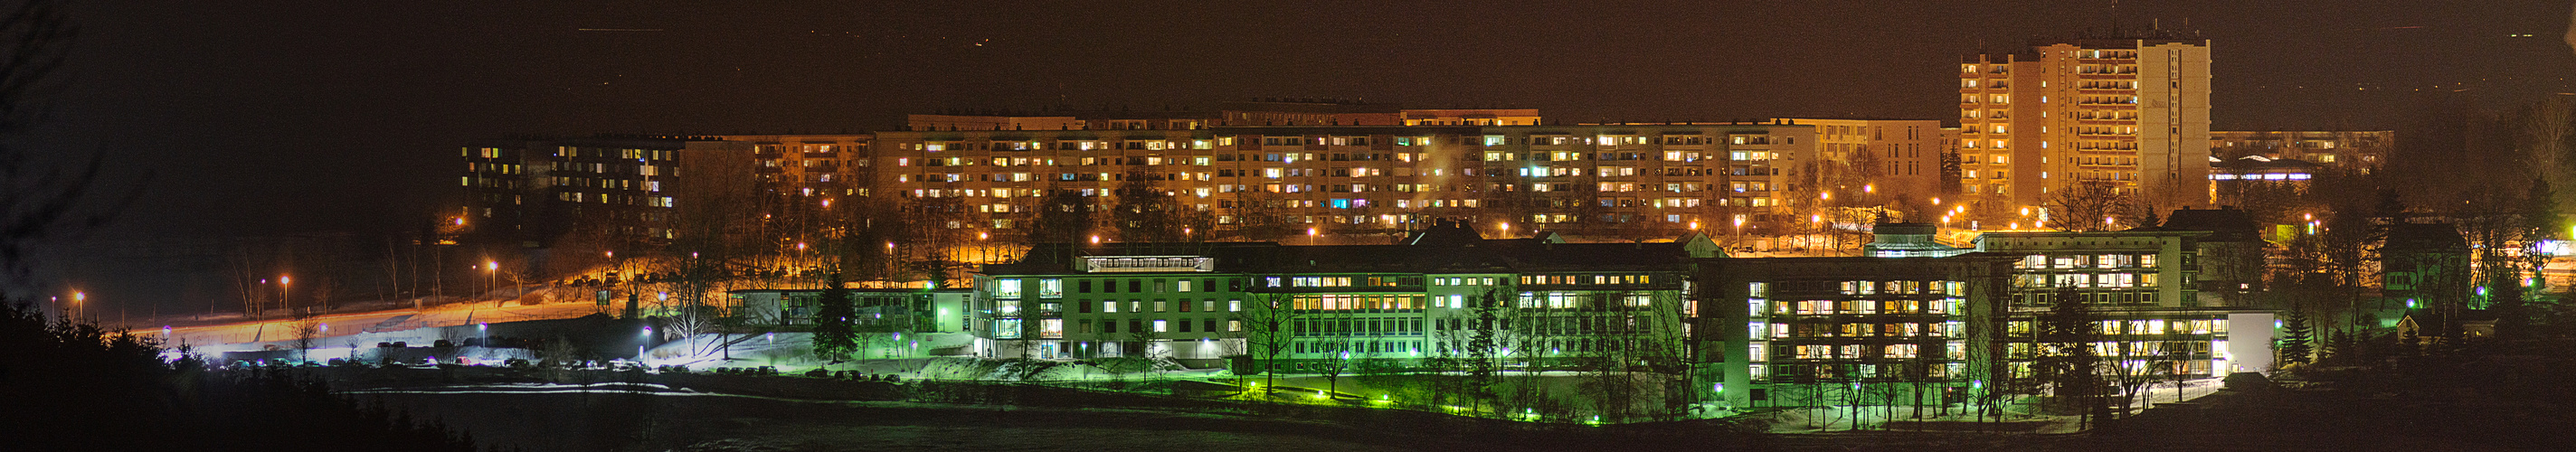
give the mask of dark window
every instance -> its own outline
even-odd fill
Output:
[[[1132,279],[1128,281],[1128,291],[1132,293],[1142,293],[1142,280]]]
[[[1092,282],[1088,280],[1080,280],[1077,285],[1077,293],[1090,293],[1092,290]]]
[[[1089,300],[1085,299],[1086,300],[1079,300],[1075,303],[1078,308],[1078,312],[1083,313],[1091,313],[1093,308]]]
[[[1117,322],[1113,320],[1106,320],[1101,323],[1103,333],[1117,333],[1119,328]]]
[[[1103,289],[1105,293],[1119,293],[1117,281],[1113,280],[1106,280],[1102,281],[1103,285]]]
[[[1751,400],[1760,401],[1767,400],[1767,389],[1757,388],[1751,390],[1750,397]]]

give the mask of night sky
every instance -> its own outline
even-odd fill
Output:
[[[2196,29],[2214,41],[2217,129],[2393,128],[2434,92],[2472,96],[2492,106],[2570,91],[2576,63],[2566,42],[2569,3],[2529,1],[2112,1],[1392,2],[1169,2],[679,2],[669,1],[207,2],[91,0],[75,8],[82,34],[42,142],[67,154],[101,149],[114,177],[140,187],[142,196],[117,225],[92,237],[196,237],[383,230],[426,216],[455,192],[459,147],[472,140],[523,134],[856,132],[899,125],[901,114],[954,108],[1033,109],[1046,106],[1164,109],[1255,97],[1357,97],[1423,107],[1508,106],[1539,108],[1551,119],[1594,121],[1726,120],[1784,116],[1856,116],[1955,119],[1955,64],[1963,53],[2012,50],[2031,38],[2118,26]]]

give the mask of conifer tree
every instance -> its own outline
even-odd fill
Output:
[[[834,274],[827,288],[820,294],[817,311],[813,318],[815,324],[812,341],[815,353],[819,358],[835,360],[845,358],[856,350],[857,340],[853,325],[855,313],[851,292],[842,285],[840,275]]]
[[[2305,313],[2293,308],[2284,319],[2283,335],[2280,341],[2280,351],[2283,365],[2305,364],[2311,362],[2313,334]]]

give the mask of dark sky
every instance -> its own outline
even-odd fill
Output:
[[[1427,107],[1505,105],[1541,108],[1550,118],[1577,120],[1707,120],[1799,115],[1953,118],[1958,56],[2111,25],[2197,29],[2214,41],[2218,128],[2391,127],[2429,91],[2464,89],[2492,104],[2568,91],[2576,62],[2562,38],[2570,16],[2568,3],[2528,1],[2427,2],[2418,0],[2290,1],[2047,1],[1297,2],[913,2],[450,1],[403,2],[87,0],[74,14],[83,31],[47,141],[62,150],[104,149],[119,176],[152,175],[140,200],[108,236],[254,235],[373,228],[424,215],[454,190],[458,147],[471,140],[521,134],[807,132],[857,131],[899,124],[900,114],[938,109],[1197,105],[1256,96],[1361,97]]]

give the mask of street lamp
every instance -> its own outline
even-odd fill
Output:
[[[489,343],[488,334],[488,323],[477,323],[478,334],[482,337],[477,341],[484,347],[489,348],[493,346]]]
[[[281,286],[281,306],[291,309],[291,275],[281,275],[279,282]]]

